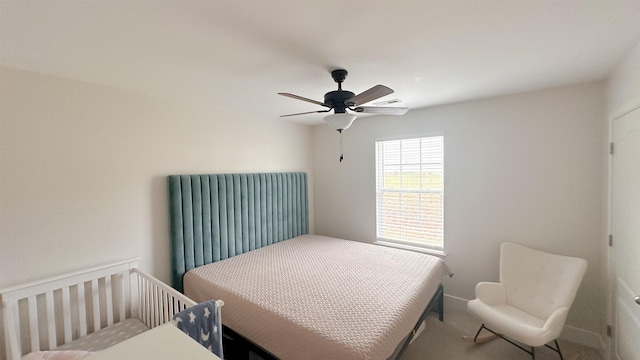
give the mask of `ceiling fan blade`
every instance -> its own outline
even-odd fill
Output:
[[[318,105],[331,108],[331,106],[327,104],[314,100],[303,97],[296,95],[288,93],[277,93],[280,95],[296,99],[312,103]]]
[[[306,112],[290,114],[284,115],[279,116],[281,117],[286,117],[300,115],[316,113],[319,113],[328,112],[332,110],[330,109],[326,110],[322,110]]]
[[[379,98],[390,94],[394,92],[393,90],[383,85],[377,85],[345,101],[348,106],[356,106],[367,103],[374,100]]]
[[[393,115],[403,115],[410,109],[406,107],[381,107],[365,106],[357,107],[352,110],[357,112],[368,113],[380,114]]]

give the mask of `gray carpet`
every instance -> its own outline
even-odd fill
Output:
[[[445,360],[470,359],[475,360],[493,360],[502,359],[524,360],[531,359],[530,355],[499,338],[480,344],[474,344],[463,340],[462,335],[474,335],[481,324],[464,311],[445,308],[445,322],[440,322],[435,315],[429,316],[425,330],[418,337],[406,350],[400,360],[426,360],[430,359]],[[558,340],[565,360],[603,360],[597,350],[564,340]],[[536,348],[536,360],[556,360],[560,359],[557,353],[545,347]]]

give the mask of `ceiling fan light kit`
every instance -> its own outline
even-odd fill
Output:
[[[338,113],[325,116],[324,119],[328,126],[337,131],[341,132],[344,130],[348,129],[356,118],[356,115],[352,114],[344,113]]]
[[[331,75],[333,79],[338,85],[338,90],[328,92],[324,96],[324,102],[314,100],[289,93],[277,93],[280,95],[315,104],[327,108],[327,109],[285,115],[280,116],[285,117],[307,114],[328,112],[333,110],[334,114],[328,115],[324,117],[324,122],[333,129],[341,133],[350,127],[357,116],[347,112],[347,110],[357,113],[368,113],[392,115],[402,115],[410,109],[406,107],[370,106],[360,106],[395,92],[388,87],[383,85],[377,85],[357,95],[350,91],[342,90],[342,82],[346,79],[348,72],[343,69],[332,70]],[[400,102],[396,98],[393,102]],[[341,154],[340,161],[344,158]]]

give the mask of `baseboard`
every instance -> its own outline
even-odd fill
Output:
[[[600,353],[604,353],[605,348],[605,344],[603,339],[601,335],[597,333],[567,325],[565,325],[561,334],[560,338],[566,340],[589,347],[599,350]]]
[[[582,345],[596,349],[602,353],[604,353],[605,347],[604,341],[600,334],[590,331],[567,325],[565,325],[560,337],[562,339],[567,340]],[[468,300],[466,299],[444,294],[444,305],[446,309],[467,312],[467,304]]]

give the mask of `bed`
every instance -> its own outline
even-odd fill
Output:
[[[196,304],[193,300],[158,280],[138,270],[138,258],[47,279],[6,289],[0,291],[2,297],[6,354],[8,360],[18,360],[25,354],[51,350],[62,351],[100,351],[167,322],[178,312]]]
[[[442,321],[442,277],[452,273],[445,262],[433,256],[369,244],[308,234],[307,182],[305,173],[169,175],[169,188],[174,285],[196,301],[219,298],[225,301],[224,332],[247,339],[246,343],[263,358],[300,359],[398,359],[430,311],[437,311]]]

